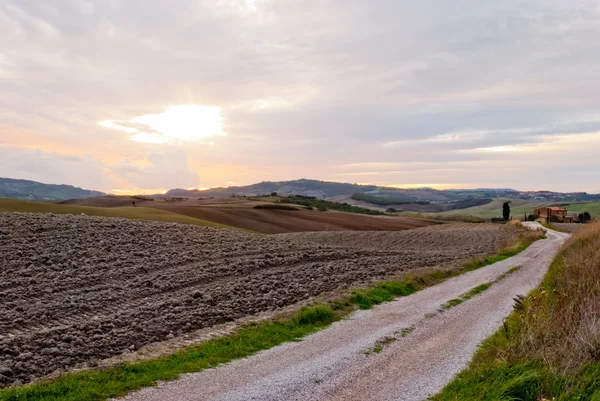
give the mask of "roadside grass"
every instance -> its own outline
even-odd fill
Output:
[[[542,284],[521,302],[515,303],[515,310],[506,320],[503,328],[483,342],[468,369],[462,372],[439,394],[432,397],[433,401],[509,401],[532,401],[547,400],[566,401],[585,400],[596,401],[600,399],[600,222],[584,228],[568,241],[553,262]]]
[[[535,230],[528,230],[522,232],[518,240],[510,244],[505,244],[499,253],[489,256],[481,258],[476,258],[471,261],[470,264],[464,267],[466,269],[476,270],[484,266],[505,260],[520,253],[531,245],[535,241],[546,237],[541,231]]]
[[[41,382],[28,386],[0,390],[0,401],[29,401],[33,400],[54,401],[95,401],[124,395],[131,391],[154,385],[159,380],[173,380],[183,373],[196,372],[251,355],[259,351],[267,349],[285,342],[294,341],[325,327],[341,317],[340,312],[336,313],[327,305],[317,305],[301,309],[292,318],[261,323],[249,324],[230,336],[215,339],[186,349],[169,356],[131,364],[125,364],[112,368],[86,371],[63,376],[52,382]]]
[[[171,222],[201,226],[228,228],[235,229],[232,227],[195,218],[156,208],[144,207],[123,207],[109,208],[49,203],[34,202],[12,199],[0,198],[0,212],[18,212],[41,213],[68,214],[84,214],[92,216],[113,217],[118,217],[132,219],[165,222]]]
[[[235,333],[183,349],[173,355],[132,363],[126,363],[113,367],[67,374],[50,381],[41,381],[30,385],[0,389],[0,401],[100,401],[124,395],[130,392],[155,385],[159,381],[167,381],[177,379],[181,374],[196,372],[238,359],[289,341],[298,341],[303,337],[313,333],[348,315],[357,308],[367,309],[379,303],[391,301],[397,297],[406,296],[460,274],[485,266],[479,262],[475,268],[470,263],[458,269],[433,269],[418,275],[408,276],[400,280],[381,282],[370,288],[359,289],[341,295],[326,304],[319,304],[303,308],[291,317],[280,317],[270,321],[259,323],[251,323],[239,328]],[[402,332],[403,336],[408,334],[415,328],[411,327]],[[533,242],[535,236],[527,235],[528,241]],[[526,241],[521,237],[518,242]],[[493,258],[487,260],[492,263]]]

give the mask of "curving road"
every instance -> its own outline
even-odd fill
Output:
[[[518,255],[506,260],[460,276],[393,302],[377,306],[373,310],[356,312],[351,319],[342,321],[297,343],[288,343],[232,363],[198,373],[186,375],[179,380],[142,390],[125,397],[126,401],[262,401],[307,400],[322,401],[345,400],[382,401],[391,400],[420,401],[437,392],[468,364],[479,343],[498,329],[512,309],[513,299],[517,294],[526,294],[539,284],[555,255],[568,235],[548,230],[547,239],[538,241]],[[481,284],[493,281],[517,265],[521,268],[491,286],[488,290],[461,304],[445,311],[440,310],[441,305]],[[526,223],[534,226],[538,223]]]

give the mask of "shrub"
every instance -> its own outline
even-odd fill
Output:
[[[397,211],[397,209],[393,208],[389,208],[385,211],[388,213],[396,213]]]

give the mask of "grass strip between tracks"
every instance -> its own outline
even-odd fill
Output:
[[[499,282],[521,268],[520,265],[512,268],[506,272],[497,277],[494,281],[482,284],[476,287],[461,295],[457,298],[450,300],[442,305],[441,306],[442,310],[447,310],[464,302],[485,291],[491,287],[494,284]]]
[[[377,304],[412,294],[424,288],[441,283],[447,279],[505,259],[526,249],[537,238],[528,236],[499,255],[476,260],[458,269],[450,270],[430,270],[420,275],[408,276],[401,280],[380,282],[373,287],[354,290],[326,303],[303,308],[290,317],[277,318],[271,321],[245,325],[232,334],[183,349],[175,354],[139,362],[122,364],[112,367],[67,374],[51,381],[41,381],[30,385],[0,389],[0,401],[101,401],[110,398],[122,396],[130,392],[155,385],[157,381],[165,381],[177,379],[181,374],[196,372],[254,354],[285,342],[296,341],[325,327],[349,314],[357,308],[367,309]]]
[[[430,399],[437,401],[600,401],[600,323],[599,317],[600,303],[600,222],[583,228],[568,241],[554,260],[541,285],[522,300],[516,300],[514,311],[506,320],[503,327],[483,342],[468,368],[462,372],[438,394]]]

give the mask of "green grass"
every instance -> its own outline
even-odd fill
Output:
[[[560,375],[553,372],[541,363],[532,361],[513,364],[501,363],[474,368],[461,373],[439,394],[430,399],[435,401],[539,401],[543,397],[548,400],[559,401],[600,401],[600,363],[594,363],[587,365],[570,375]]]
[[[447,310],[462,303],[483,292],[490,288],[493,283],[484,283],[459,296],[459,298],[451,300],[442,305],[442,309]]]
[[[527,241],[520,244],[516,247],[511,249],[506,250],[500,253],[482,258],[477,258],[472,261],[467,265],[466,264],[465,269],[470,270],[475,270],[487,265],[502,261],[507,259],[518,254],[524,250],[529,247],[532,242]]]
[[[156,208],[140,207],[123,207],[109,208],[59,204],[34,202],[12,199],[0,198],[0,212],[19,212],[42,213],[67,214],[84,214],[92,216],[117,217],[140,220],[167,222],[171,222],[201,226],[232,228],[224,225],[207,221]]]
[[[356,305],[361,309],[369,309],[378,304],[391,301],[398,297],[407,296],[416,292],[421,288],[411,280],[407,280],[405,281],[388,281],[378,284],[372,288],[356,290],[352,292],[349,301],[352,304]]]
[[[516,218],[522,217],[525,213],[532,214],[535,209],[552,204],[551,202],[544,202],[529,200],[495,198],[492,202],[485,205],[439,213],[439,215],[445,216],[460,215],[465,215],[483,218],[502,217],[502,206],[504,202],[509,201],[511,209],[511,215]]]
[[[578,214],[586,211],[590,213],[594,217],[600,218],[600,202],[583,202],[579,203],[564,204],[564,207],[568,209],[569,215],[576,213]]]
[[[130,364],[126,364],[113,368],[88,371],[67,375],[52,382],[41,382],[33,385],[0,390],[0,401],[30,401],[34,400],[53,401],[95,401],[123,395],[131,391],[154,385],[159,380],[173,380],[185,373],[196,372],[228,362],[232,360],[245,357],[288,341],[295,341],[327,326],[337,319],[338,315],[329,307],[324,305],[319,305],[302,309],[292,317],[286,320],[253,324],[244,327],[234,334],[226,337],[211,340],[197,346],[191,347],[170,356]]]

